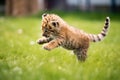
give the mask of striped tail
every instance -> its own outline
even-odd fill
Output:
[[[92,34],[89,34],[89,37],[92,42],[97,42],[103,40],[103,38],[107,35],[109,27],[110,27],[110,18],[108,17],[106,17],[105,23],[103,28],[100,34],[96,35]]]

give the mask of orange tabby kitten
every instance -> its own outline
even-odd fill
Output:
[[[109,17],[106,17],[106,20],[103,28],[100,34],[95,35],[93,34],[89,34],[81,30],[75,28],[69,25],[61,18],[57,15],[53,14],[43,14],[42,17],[42,28],[43,34],[42,34],[44,37],[38,40],[37,43],[40,44],[47,43],[45,44],[44,44],[43,48],[47,50],[51,50],[59,46],[63,46],[62,47],[67,49],[69,50],[73,50],[73,52],[74,52],[78,59],[78,60],[85,61],[85,60],[87,56],[87,52],[89,45],[90,42],[97,42],[102,40],[107,34],[110,23],[110,21]]]

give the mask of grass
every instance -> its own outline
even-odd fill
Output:
[[[88,57],[86,61],[84,62],[79,62],[77,61],[75,56],[73,55],[71,51],[66,50],[62,48],[57,48],[51,51],[50,52],[43,49],[41,45],[36,44],[35,42],[41,35],[40,25],[41,23],[41,15],[34,16],[30,17],[18,17],[20,18],[12,17],[7,17],[1,16],[0,19],[0,80],[119,80],[120,78],[119,73],[120,75],[120,35],[119,37],[120,31],[119,32],[120,28],[119,29],[120,23],[120,18],[119,14],[107,13],[91,13],[71,12],[72,13],[66,12],[55,12],[58,14],[65,20],[70,24],[89,33],[96,33],[96,34],[100,32],[103,26],[104,22],[106,16],[110,16],[111,20],[111,25],[108,36],[101,42],[95,43],[91,43],[91,45],[88,52]]]

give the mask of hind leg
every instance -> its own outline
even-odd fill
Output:
[[[86,49],[82,49],[74,50],[75,55],[76,55],[78,60],[83,61],[85,61],[87,57],[87,52],[88,48],[84,48]]]

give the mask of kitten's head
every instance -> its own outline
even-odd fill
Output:
[[[53,36],[54,37],[58,35],[60,30],[60,22],[61,18],[58,16],[54,14],[43,14],[42,17],[42,28],[43,34],[42,35],[46,37],[50,37]]]

